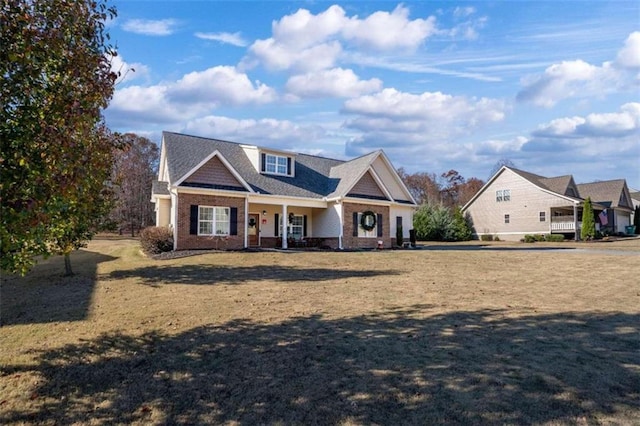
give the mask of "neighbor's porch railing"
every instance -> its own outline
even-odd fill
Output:
[[[569,231],[575,231],[575,219],[573,215],[565,215],[561,216],[551,216],[551,232],[556,231],[560,232]],[[581,229],[582,222],[578,222],[578,229]]]

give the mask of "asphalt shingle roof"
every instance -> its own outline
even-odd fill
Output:
[[[322,198],[342,194],[356,183],[355,181],[369,166],[379,151],[374,152],[350,161],[344,161],[303,154],[295,154],[295,177],[260,174],[254,167],[247,156],[241,144],[219,140],[167,132],[163,132],[169,178],[170,182],[175,182],[199,164],[216,150],[226,159],[254,191],[264,194],[284,195],[313,198]]]
[[[631,208],[631,200],[627,200],[628,205],[620,205],[620,199],[625,187],[625,179],[618,179],[616,180],[602,181],[577,185],[581,197],[585,198],[590,197],[593,202],[604,204],[611,207],[622,207]]]

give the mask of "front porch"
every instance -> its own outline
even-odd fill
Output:
[[[575,208],[571,207],[567,208],[551,208],[551,214],[550,229],[551,233],[565,234],[576,233],[578,236],[582,227],[583,206],[580,206]],[[594,216],[596,231],[600,231],[600,224],[596,218],[600,212],[594,209]]]

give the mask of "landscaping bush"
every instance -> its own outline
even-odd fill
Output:
[[[157,254],[173,250],[173,234],[171,230],[165,227],[147,227],[140,232],[140,241],[142,248],[146,253],[153,254]]]
[[[550,242],[560,242],[564,241],[564,236],[561,234],[550,234],[545,236],[545,241]]]
[[[464,241],[472,239],[472,230],[468,219],[463,216],[459,209],[453,212],[449,209],[441,205],[434,205],[424,204],[418,210],[414,216],[414,228],[416,232],[417,239],[424,241]]]
[[[535,236],[533,235],[528,234],[524,236],[524,242],[527,243],[532,243],[536,242]]]
[[[481,241],[493,241],[493,235],[489,234],[485,234],[480,236]]]

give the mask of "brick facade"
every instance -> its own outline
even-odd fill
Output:
[[[244,249],[245,227],[244,221],[245,215],[245,199],[243,198],[194,194],[187,194],[181,193],[178,195],[177,228],[178,237],[176,247],[177,250],[201,249]],[[199,236],[190,234],[190,205],[200,205],[222,207],[236,207],[238,210],[238,230],[237,235],[230,235],[226,237]]]
[[[376,248],[379,241],[383,241],[383,246],[390,249],[393,245],[390,235],[389,224],[389,217],[390,211],[388,206],[375,205],[355,203],[343,203],[343,209],[344,213],[343,220],[343,248],[347,249],[368,248]],[[353,222],[352,218],[354,212],[361,213],[365,211],[371,211],[376,214],[382,214],[382,237],[353,237]]]

